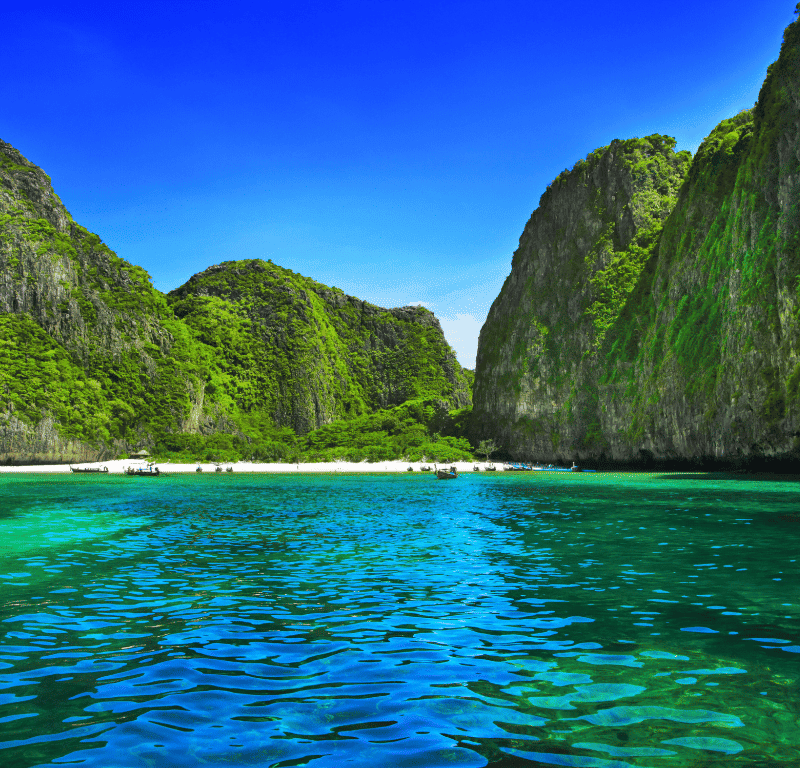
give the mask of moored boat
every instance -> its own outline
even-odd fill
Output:
[[[546,472],[595,472],[598,470],[590,469],[586,469],[573,463],[573,467],[558,467],[551,464],[544,467],[534,467],[534,470]]]
[[[124,474],[129,476],[152,477],[160,476],[161,473],[157,466],[151,464],[146,467],[128,467],[124,472]]]
[[[70,471],[73,473],[108,473],[109,469],[105,466],[101,467],[81,468],[78,468],[70,466]]]
[[[458,477],[457,467],[451,466],[449,470],[437,469],[437,479],[454,479]]]

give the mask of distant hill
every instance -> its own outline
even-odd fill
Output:
[[[99,238],[75,222],[52,189],[50,178],[11,146],[0,141],[0,462],[88,461],[155,445],[165,435],[229,435],[244,443],[287,438],[287,429],[301,434],[338,419],[359,416],[415,398],[435,398],[456,409],[470,404],[470,386],[434,315],[422,308],[381,309],[266,261],[228,262],[205,271],[168,296],[155,290],[146,271],[117,257]]]
[[[779,59],[770,67],[755,107],[720,123],[705,140],[694,157],[673,151],[675,140],[661,136],[612,142],[563,173],[549,186],[525,228],[508,277],[481,331],[474,384],[473,436],[494,438],[508,454],[519,458],[649,466],[655,463],[755,464],[797,468],[800,451],[800,20],[787,27]]]

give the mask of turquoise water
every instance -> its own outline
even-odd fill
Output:
[[[0,764],[7,768],[65,764],[97,767],[226,765],[281,766],[579,766],[589,768],[794,765],[800,760],[800,581],[800,482],[695,475],[468,474],[451,483],[420,475],[192,475],[145,479],[116,476],[0,475]]]

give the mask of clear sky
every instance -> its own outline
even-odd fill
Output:
[[[323,2],[182,2],[44,2],[6,4],[2,17],[0,137],[46,171],[74,219],[98,235],[122,257],[147,269],[157,289],[169,291],[209,266],[229,259],[264,258],[388,308],[421,302],[437,314],[462,364],[473,368],[479,329],[508,272],[521,231],[549,182],[566,167],[614,139],[660,133],[677,137],[679,149],[693,150],[720,120],[754,104],[767,67],[778,55],[784,28],[794,19],[795,0],[622,2],[352,0]]]

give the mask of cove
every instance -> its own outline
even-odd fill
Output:
[[[615,473],[467,475],[447,484],[423,475],[194,475],[142,480],[118,476],[0,475],[0,759],[6,768],[71,764],[98,767],[223,765],[282,766],[494,766],[553,765],[598,768],[729,765],[790,765],[800,753],[798,582],[800,485],[795,479],[716,475]]]

